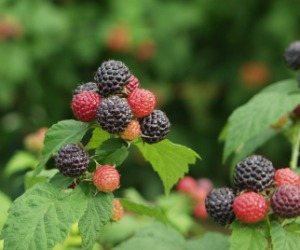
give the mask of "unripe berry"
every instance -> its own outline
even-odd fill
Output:
[[[300,176],[289,168],[284,168],[276,170],[274,178],[275,184],[277,187],[286,184],[296,185],[300,186]]]
[[[98,167],[95,171],[93,175],[93,182],[96,187],[99,191],[106,192],[112,192],[119,188],[120,184],[120,177],[119,173],[113,166],[109,165],[103,165],[105,166]]]
[[[129,141],[137,139],[141,134],[141,131],[139,122],[136,120],[132,120],[128,125],[123,132],[120,133],[120,137],[125,140],[127,140]]]
[[[190,194],[196,189],[197,185],[197,183],[195,179],[189,176],[185,176],[178,182],[177,186],[177,190],[180,192]]]
[[[120,199],[113,199],[113,206],[112,217],[111,219],[116,222],[116,221],[120,221],[123,218],[124,214],[124,210],[122,205],[120,201],[118,200]]]
[[[203,220],[206,220],[208,218],[208,214],[206,210],[205,203],[206,202],[202,202],[200,203],[196,203],[195,207],[194,208],[193,213],[195,217],[195,218]]]

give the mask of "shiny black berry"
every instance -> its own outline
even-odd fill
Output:
[[[285,50],[284,57],[286,63],[289,68],[293,70],[299,70],[300,68],[300,41],[296,41],[296,42],[291,43],[287,49]]]
[[[89,157],[88,153],[83,150],[79,145],[75,144],[67,144],[60,149],[55,157],[55,164],[61,173],[66,176],[73,177],[77,177],[83,174],[87,168],[89,163]]]
[[[148,143],[156,143],[162,140],[166,137],[170,130],[170,122],[168,118],[164,112],[160,110],[154,110],[149,116],[145,117],[140,120],[140,124],[142,133],[142,140]]]
[[[300,216],[300,187],[292,185],[286,184],[288,185],[283,185],[277,188],[272,196],[271,201],[271,206],[273,210],[274,213],[283,218],[289,218],[293,217]]]
[[[232,189],[228,188],[216,188],[218,189],[213,189],[208,195],[205,200],[205,204],[207,212],[212,219],[217,223],[224,226],[225,225],[229,224],[234,220],[235,216],[233,212],[233,204],[235,196],[235,195]]]
[[[239,190],[244,190],[244,189],[258,192],[264,190],[272,184],[275,171],[272,162],[265,158],[259,155],[252,155],[237,164],[234,174],[234,183],[235,187]]]
[[[133,117],[133,115],[129,105],[126,99],[118,97],[119,96],[110,96],[112,97],[105,98],[101,101],[101,105],[98,108],[96,116],[98,122],[104,130],[109,132],[110,133],[119,133],[125,130],[125,129]]]
[[[84,91],[91,91],[97,93],[99,93],[99,90],[97,84],[93,82],[88,82],[77,86],[75,90],[74,91],[74,95],[77,94],[78,94]]]
[[[131,75],[128,68],[127,67],[123,62],[119,61],[112,60],[108,60],[108,61],[103,62],[97,71],[94,78],[98,85],[99,91],[101,96],[107,96],[113,94],[120,93]]]

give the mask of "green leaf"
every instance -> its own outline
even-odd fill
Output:
[[[232,230],[232,234],[229,239],[230,243],[230,250],[263,250],[267,248],[268,242],[266,238],[266,234],[265,225],[263,224],[248,225],[239,223],[238,222],[234,222],[231,226]]]
[[[187,249],[190,250],[228,250],[229,248],[229,242],[228,237],[222,234],[218,233],[206,233],[202,238],[198,239],[194,239],[187,241]]]
[[[88,129],[88,124],[79,121],[71,120],[64,120],[55,124],[49,128],[46,134],[44,143],[44,147],[42,153],[42,159],[35,170],[35,174],[38,174],[42,169],[52,155],[58,151],[63,145],[71,143],[79,143],[87,131]]]
[[[56,169],[53,169],[49,170],[43,170],[37,175],[35,175],[33,171],[27,172],[24,178],[24,184],[26,189],[28,189],[32,187],[38,183],[46,182],[50,180],[56,173],[57,175],[58,170]]]
[[[162,209],[158,207],[153,207],[142,204],[140,204],[130,201],[126,199],[122,199],[121,202],[125,210],[128,211],[135,213],[135,214],[144,215],[155,218],[156,219],[164,223],[168,223],[169,222],[168,219]]]
[[[97,149],[95,153],[95,157],[99,163],[103,164],[110,164],[118,166],[122,164],[125,160],[127,157],[129,153],[127,146],[123,140],[113,138],[115,139],[109,139],[102,143],[99,149]]]
[[[87,206],[84,213],[79,222],[79,227],[80,233],[82,237],[83,243],[82,245],[83,249],[91,249],[96,241],[97,237],[99,237],[99,233],[102,227],[110,221],[112,214],[112,203],[113,197],[111,193],[107,193],[97,192],[94,186],[91,185],[87,186],[84,187],[85,191],[85,198],[87,201]]]
[[[186,243],[184,237],[175,230],[169,226],[159,223],[155,223],[145,227],[139,230],[133,237],[113,249],[116,250],[132,250],[136,249],[151,250],[155,249],[156,250],[186,250]]]
[[[276,222],[272,222],[271,225],[271,232],[270,230],[271,235],[273,250],[299,250],[300,244],[300,234],[299,234],[289,231]]]
[[[197,158],[200,159],[200,157],[197,153],[190,149],[184,146],[170,142],[169,140],[164,140],[158,143],[150,144],[139,142],[135,143],[135,144],[143,155],[146,161],[150,162],[154,170],[157,172],[163,183],[166,195],[168,194],[173,185],[176,184],[179,179],[184,176],[184,174],[188,172],[188,164],[195,164]]]
[[[10,210],[7,222],[4,227],[2,234],[4,241],[4,250],[17,250],[21,249],[40,250],[52,249],[56,243],[62,242],[66,237],[72,223],[76,222],[81,216],[84,211],[86,203],[84,199],[82,190],[79,187],[72,191],[68,190],[68,192],[56,187],[49,183],[44,183],[36,185],[14,201]]]
[[[9,161],[5,167],[4,174],[4,175],[8,177],[18,172],[23,171],[30,168],[31,169],[36,168],[34,167],[38,164],[38,160],[31,154],[25,151],[17,151]]]
[[[57,173],[51,178],[50,183],[57,187],[61,189],[65,189],[69,187],[68,186],[72,184],[74,180],[75,179],[71,177],[67,177],[63,175],[59,172]]]
[[[86,146],[85,146],[87,150],[95,149],[99,147],[102,143],[110,138],[110,134],[107,132],[103,130],[99,127],[96,127],[93,131],[92,136],[90,140]]]
[[[291,111],[299,102],[300,96],[300,92],[296,91],[296,87],[292,87],[293,85],[297,86],[295,80],[287,80],[278,83],[256,95],[244,105],[234,111],[229,118],[227,125],[227,129],[225,145],[223,157],[224,161],[233,153],[245,144],[250,140],[260,135],[281,117]]]
[[[11,201],[9,197],[4,194],[5,193],[0,192],[0,223],[0,232],[7,218],[8,212],[8,210],[11,204]]]

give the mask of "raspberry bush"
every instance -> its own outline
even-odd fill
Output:
[[[31,185],[29,189],[12,204],[7,221],[1,235],[4,240],[4,250],[28,249],[35,250],[52,249],[67,238],[73,237],[70,228],[75,227],[76,234],[81,240],[82,249],[92,249],[99,237],[99,233],[106,224],[120,221],[126,211],[155,217],[159,220],[166,222],[165,215],[158,209],[119,198],[114,194],[122,185],[122,177],[119,172],[119,168],[126,168],[126,159],[132,148],[138,149],[146,161],[150,163],[162,182],[167,195],[170,190],[184,174],[188,172],[188,166],[194,163],[199,156],[196,152],[184,146],[173,143],[166,138],[170,130],[170,122],[166,114],[156,107],[156,98],[151,91],[139,88],[140,83],[123,62],[113,60],[109,60],[102,63],[98,69],[94,78],[95,82],[90,82],[76,86],[70,105],[76,120],[71,119],[58,122],[48,129],[45,138],[40,160],[36,168],[30,174]]]

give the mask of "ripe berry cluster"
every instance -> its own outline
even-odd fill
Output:
[[[131,141],[141,136],[143,141],[147,143],[155,143],[164,139],[167,135],[170,129],[170,123],[168,118],[163,111],[155,109],[156,105],[156,97],[151,91],[140,88],[139,80],[131,73],[125,64],[120,61],[110,60],[102,63],[96,73],[94,78],[95,82],[89,82],[78,86],[75,90],[71,105],[75,117],[79,120],[85,122],[96,120],[102,128],[104,130],[112,134],[118,134],[122,139]]]
[[[134,140],[141,136],[142,140],[147,143],[155,143],[164,139],[167,135],[170,129],[170,123],[166,115],[163,111],[155,109],[156,103],[156,98],[154,94],[148,90],[139,88],[139,81],[129,70],[125,64],[119,61],[111,60],[102,63],[96,73],[94,78],[95,82],[90,82],[80,85],[75,89],[71,104],[72,111],[77,119],[84,122],[90,122],[96,120],[102,129],[112,134],[115,134],[128,141]],[[69,177],[78,178],[86,172],[90,162],[90,157],[88,153],[81,144],[67,144],[62,147],[55,156],[55,164],[62,174]],[[120,174],[114,166],[110,165],[104,165],[102,166],[97,166],[91,178],[95,187],[101,192],[109,193],[114,191],[120,187]],[[116,199],[113,202],[113,211],[112,220],[116,221],[121,219],[124,213],[122,205],[120,201]]]
[[[218,223],[222,225],[230,224],[235,218],[245,223],[255,223],[261,221],[270,213],[282,218],[288,218],[295,217],[300,215],[300,176],[289,168],[284,168],[275,170],[271,161],[259,155],[252,155],[237,164],[234,174],[234,188],[232,189],[226,187],[214,189],[207,195],[205,202],[208,214]]]
[[[178,182],[177,187],[177,191],[181,193],[185,194],[192,198],[194,202],[194,206],[193,213],[196,219],[206,220],[208,216],[205,205],[205,200],[208,194],[213,188],[213,184],[210,180],[205,178],[201,178],[197,180],[189,176],[185,176]]]

